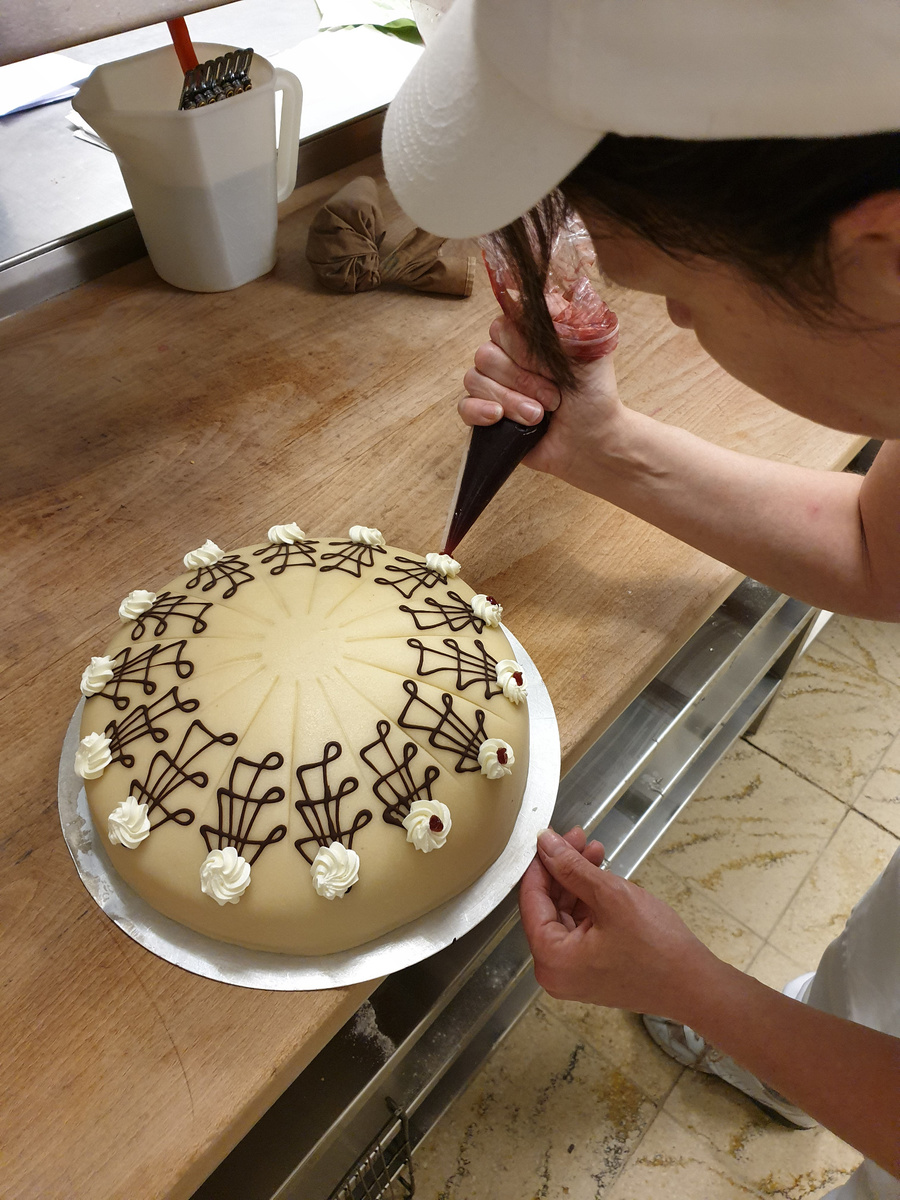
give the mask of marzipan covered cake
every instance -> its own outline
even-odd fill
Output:
[[[185,571],[158,592],[136,589],[120,605],[121,626],[104,654],[91,658],[80,683],[86,699],[75,763],[99,838],[119,875],[154,909],[205,935],[241,946],[295,955],[321,955],[358,946],[418,918],[464,890],[487,870],[504,849],[518,815],[528,767],[527,682],[500,624],[501,605],[458,579],[459,564],[447,555],[420,556],[386,545],[379,531],[355,525],[345,538],[311,538],[293,523],[272,527],[264,543],[226,552],[210,541],[184,556]]]

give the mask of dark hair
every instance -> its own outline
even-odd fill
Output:
[[[822,321],[834,312],[837,295],[826,243],[832,219],[871,194],[900,188],[900,133],[892,132],[835,138],[688,141],[606,135],[559,185],[559,191],[495,236],[522,283],[525,311],[524,332],[532,352],[561,386],[571,385],[575,377],[559,346],[544,305],[532,302],[546,275],[547,262],[544,254],[527,254],[536,239],[526,231],[539,229],[542,246],[551,240],[566,205],[629,230],[676,258],[699,255],[738,267],[751,280],[809,321]]]

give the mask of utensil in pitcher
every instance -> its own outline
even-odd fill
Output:
[[[166,21],[181,68],[184,72],[184,81],[178,110],[197,108],[226,99],[251,89],[252,83],[248,72],[254,53],[252,48],[236,49],[212,59],[199,63],[184,17],[179,17]]]

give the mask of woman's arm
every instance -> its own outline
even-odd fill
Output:
[[[579,853],[584,834],[573,830],[563,839],[552,833],[540,835],[538,856],[523,878],[519,897],[523,926],[533,953],[537,980],[553,997],[658,1014],[682,1022],[893,1175],[900,1174],[900,1040],[785,997],[716,958],[687,928],[672,909],[638,886],[599,869],[603,849],[594,842]]]
[[[821,608],[880,621],[900,621],[900,443],[887,443],[880,451],[868,476],[813,470],[756,458],[719,447],[676,427],[625,409],[594,460],[590,491],[767,585]]]
[[[578,393],[568,393],[562,405],[551,381],[518,365],[525,358],[520,339],[509,322],[502,318],[492,325],[491,342],[480,348],[465,381],[469,394],[459,407],[464,420],[471,424],[489,424],[503,413],[531,425],[545,408],[556,409],[550,431],[525,462],[609,501],[748,575],[818,607],[882,621],[900,621],[900,442],[885,443],[867,476],[810,470],[733,452],[624,407],[618,397],[612,364],[607,358],[586,367]]]

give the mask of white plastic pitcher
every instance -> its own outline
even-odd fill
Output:
[[[296,177],[302,92],[299,79],[255,54],[250,65],[251,90],[197,109],[178,111],[184,76],[172,46],[165,47],[96,68],[73,100],[73,106],[115,152],[152,264],[164,280],[188,291],[209,292],[233,289],[271,270],[276,260],[277,203],[291,194]],[[235,48],[200,42],[194,47],[201,63]],[[276,152],[275,91],[283,91],[278,146]]]

